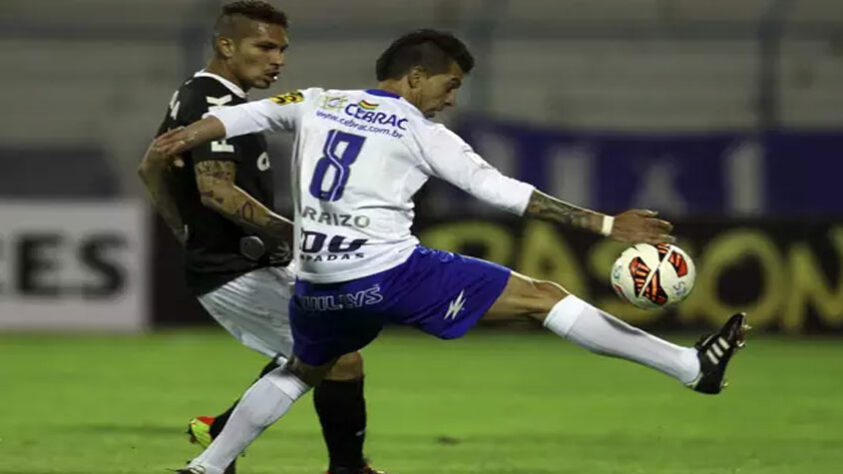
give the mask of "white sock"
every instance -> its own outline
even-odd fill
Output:
[[[571,295],[562,299],[552,308],[544,322],[544,326],[556,334],[596,353],[617,357],[637,362],[665,373],[687,384],[696,379],[700,370],[696,349],[687,347],[682,347],[663,340],[632,326]]]
[[[221,432],[201,455],[191,461],[190,466],[203,466],[208,474],[222,474],[227,466],[256,438],[270,425],[284,415],[291,405],[311,388],[282,366],[271,371],[256,382],[246,391]]]

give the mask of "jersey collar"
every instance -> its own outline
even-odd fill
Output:
[[[214,79],[221,83],[233,93],[239,97],[243,99],[247,99],[246,93],[238,86],[232,82],[223,77],[216,74],[210,73],[204,70],[200,70],[200,71],[194,74],[194,77],[206,77]]]
[[[365,92],[371,95],[400,99],[401,96],[392,92],[380,89],[367,89]]]

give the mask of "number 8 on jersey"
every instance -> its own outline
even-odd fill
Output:
[[[320,200],[331,201],[336,201],[341,198],[350,175],[350,167],[361,152],[365,137],[351,134],[334,129],[328,132],[327,139],[323,149],[323,157],[317,162],[310,188],[310,194]],[[329,186],[325,186],[326,177],[329,181]]]

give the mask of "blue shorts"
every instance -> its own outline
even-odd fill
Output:
[[[430,249],[419,246],[404,263],[387,271],[347,282],[320,284],[297,280],[294,295],[290,303],[290,318],[294,342],[293,352],[299,358],[310,365],[322,365],[344,354],[361,349],[374,340],[385,324],[392,323],[412,326],[443,339],[451,339],[463,336],[492,305],[504,290],[511,272],[508,268],[489,262],[448,252]]]

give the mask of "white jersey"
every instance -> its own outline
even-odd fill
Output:
[[[387,270],[403,263],[419,243],[410,231],[414,216],[413,196],[431,176],[439,177],[491,204],[519,215],[523,214],[534,189],[531,185],[504,176],[480,157],[458,136],[442,125],[427,120],[417,108],[397,95],[381,90],[327,90],[313,88],[210,112],[224,123],[227,138],[256,132],[283,130],[294,132],[293,180],[296,232],[296,259],[301,279],[318,283],[348,281]]]

